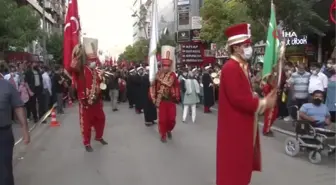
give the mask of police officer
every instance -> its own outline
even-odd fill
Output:
[[[12,166],[12,160],[14,144],[14,139],[11,126],[12,122],[11,115],[12,110],[14,110],[16,116],[23,129],[23,140],[26,145],[30,142],[30,138],[28,130],[27,120],[26,113],[24,108],[24,104],[21,99],[19,93],[15,87],[11,83],[6,80],[0,78],[0,119],[1,117],[0,124],[0,185],[14,185],[13,171]]]

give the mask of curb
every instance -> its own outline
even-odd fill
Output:
[[[283,134],[288,136],[295,137],[296,135],[294,132],[290,131],[274,126],[272,126],[271,129],[273,131]],[[258,122],[259,127],[260,126],[263,126],[263,122]],[[217,112],[219,110],[215,108],[212,108],[210,109]]]

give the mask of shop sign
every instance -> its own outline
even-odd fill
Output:
[[[187,44],[181,44],[181,61],[184,62],[203,62],[203,57],[201,51],[201,44],[199,43],[189,43]]]
[[[177,34],[177,42],[189,42],[190,40],[190,32],[189,30],[187,31],[179,31]]]
[[[229,57],[228,53],[225,48],[221,48],[217,50],[216,51],[215,57],[218,58],[228,58]]]
[[[191,30],[191,40],[194,42],[200,42],[201,41],[200,34],[200,29],[194,29],[196,30]]]
[[[307,35],[299,35],[299,36],[295,33],[297,32],[285,32],[284,30],[283,35],[286,40],[286,45],[289,46],[305,45],[308,44],[307,39]]]

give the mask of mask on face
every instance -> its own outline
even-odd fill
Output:
[[[327,68],[331,68],[332,66],[333,65],[328,63],[327,66]]]
[[[186,76],[187,76],[188,73],[183,73],[184,78]]]
[[[313,100],[313,104],[317,106],[319,106],[322,102],[322,100],[318,98],[314,98]]]
[[[317,70],[311,70],[311,72],[314,76],[315,75],[317,74]]]
[[[89,67],[89,68],[94,69],[96,66],[96,62],[90,62]]]
[[[251,59],[253,54],[253,50],[251,46],[248,47],[243,49],[243,51],[244,53],[242,57],[246,60],[247,60]]]

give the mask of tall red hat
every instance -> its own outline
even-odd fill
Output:
[[[251,43],[251,33],[250,24],[245,23],[241,23],[241,24],[234,25],[226,29],[225,32],[226,37],[228,38],[227,45],[230,46],[237,44],[247,43]]]
[[[171,66],[172,64],[172,60],[170,58],[170,52],[168,51],[164,54],[166,54],[165,57],[162,57],[161,62],[162,65],[165,66]]]

